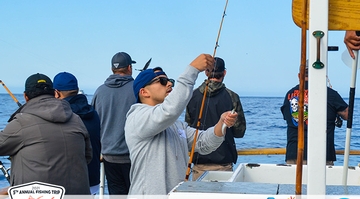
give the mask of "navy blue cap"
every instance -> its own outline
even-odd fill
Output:
[[[60,72],[62,73],[58,73],[54,78],[53,83],[53,88],[57,90],[62,91],[78,90],[78,83],[76,77],[70,73],[66,72]]]
[[[138,75],[135,79],[133,85],[133,89],[135,96],[135,97],[137,100],[137,102],[141,102],[139,100],[139,93],[140,89],[144,87],[152,80],[156,77],[162,75],[166,75],[163,71],[155,72],[154,73],[154,69],[146,69],[148,70],[144,70],[138,74]]]

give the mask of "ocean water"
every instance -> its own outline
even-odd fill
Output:
[[[283,102],[283,97],[241,97],[241,99],[247,123],[247,129],[244,137],[236,140],[237,149],[262,148],[284,148],[286,145],[286,122],[283,120],[280,108]],[[0,94],[0,130],[4,129],[10,116],[18,107],[12,98],[7,94]],[[360,99],[355,100],[351,143],[350,150],[360,150]],[[238,163],[262,163],[283,164],[285,159],[284,155],[249,155],[247,156],[239,156]],[[346,126],[346,121],[344,121],[342,127],[335,130],[335,147],[338,151],[344,149],[345,144]],[[360,156],[351,155],[349,159],[349,166],[357,166],[360,161]],[[7,156],[0,156],[0,161],[4,162],[4,167],[8,168],[11,166]],[[3,187],[8,186],[8,183],[3,175],[0,172],[0,188]],[[334,165],[343,165],[343,155],[337,155],[337,160]],[[15,96],[21,104],[25,103],[22,94],[16,94]],[[93,96],[88,95],[89,102]],[[179,119],[184,120],[184,115]],[[348,98],[344,100],[348,102]]]

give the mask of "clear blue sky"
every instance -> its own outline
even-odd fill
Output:
[[[111,74],[110,61],[114,54],[121,51],[128,52],[137,63],[132,66],[140,69],[152,57],[151,67],[162,66],[170,77],[176,78],[192,60],[201,53],[213,54],[216,40],[226,0],[179,0],[175,1],[163,0],[133,0],[129,1],[121,0],[91,1],[87,0],[65,1],[45,1],[41,0],[25,1],[1,1],[0,6],[0,78],[13,93],[22,93],[24,89],[24,82],[29,75],[39,72],[48,75],[51,79],[59,72],[65,71],[73,73],[78,78],[80,88],[90,95]],[[291,0],[256,1],[252,0],[229,0],[216,55],[224,59],[228,72],[224,83],[241,96],[282,96],[292,87],[298,83],[297,75],[300,63],[301,29],[292,22]],[[339,46],[339,52],[329,52],[329,66],[328,75],[332,85],[343,97],[348,97],[349,93],[351,70],[341,61],[341,55],[345,49],[343,41],[344,31],[329,32],[329,45]],[[205,76],[200,75],[196,87],[204,80]],[[0,88],[0,93],[6,93],[5,89]],[[138,71],[134,71],[133,76],[137,77]]]

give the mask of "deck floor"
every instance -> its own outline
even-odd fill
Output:
[[[290,195],[295,193],[295,185],[291,184],[268,184],[264,183],[242,182],[211,182],[193,181],[189,181],[181,184],[175,189],[174,188],[173,192],[201,193],[218,193],[241,194],[260,194],[279,195],[290,194]],[[360,191],[359,186],[326,186],[326,195],[360,195]],[[306,192],[306,185],[303,185],[302,192],[305,196]]]

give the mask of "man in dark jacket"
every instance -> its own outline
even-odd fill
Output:
[[[218,57],[215,57],[215,67],[214,71],[206,71],[206,74],[209,79],[204,82],[200,87],[194,90],[192,98],[187,106],[185,120],[192,127],[196,127],[200,111],[201,104],[207,81],[209,80],[208,86],[207,97],[208,98],[205,102],[203,116],[201,120],[200,130],[206,129],[216,124],[223,112],[231,110],[235,110],[238,114],[238,118],[237,121],[233,127],[227,129],[225,139],[219,148],[213,152],[207,155],[201,155],[195,152],[193,159],[194,166],[193,169],[193,180],[196,180],[205,170],[223,170],[231,171],[233,168],[233,163],[236,164],[238,157],[234,138],[243,138],[246,128],[246,122],[242,106],[238,95],[226,87],[223,81],[226,73],[224,60]]]
[[[11,158],[11,175],[10,182],[11,186],[37,181],[47,183],[63,186],[66,194],[90,194],[89,185],[89,181],[87,173],[87,163],[91,161],[92,155],[91,145],[88,133],[84,125],[79,116],[73,113],[69,104],[64,100],[59,100],[54,97],[54,91],[52,81],[45,75],[38,73],[30,76],[26,81],[24,95],[26,102],[13,116],[3,132],[0,133],[0,155],[5,156],[9,155]]]
[[[91,143],[93,151],[93,157],[91,161],[88,165],[88,173],[89,177],[90,187],[91,194],[95,195],[99,192],[100,184],[100,152],[101,148],[100,139],[100,120],[98,114],[92,106],[88,104],[87,97],[82,94],[78,94],[79,89],[77,80],[75,76],[70,73],[65,72],[61,72],[54,77],[53,86],[55,90],[55,97],[58,98],[63,99],[69,102],[73,112],[80,116],[85,125],[88,132],[89,132],[90,138]]]

